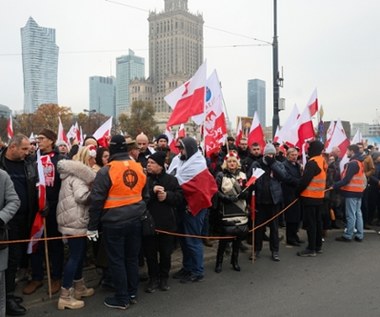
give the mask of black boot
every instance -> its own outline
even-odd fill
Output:
[[[16,300],[13,296],[8,296],[6,300],[6,314],[10,316],[21,316],[26,314],[26,309],[19,303]]]
[[[231,262],[232,266],[235,271],[241,271],[241,269],[238,263],[238,254],[237,252],[233,252],[232,256],[231,257]]]

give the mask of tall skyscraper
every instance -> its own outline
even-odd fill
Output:
[[[92,76],[89,80],[90,103],[89,105],[90,111],[94,110],[107,116],[111,116],[115,117],[116,107],[116,81],[115,77]]]
[[[149,77],[152,81],[153,85],[153,102],[156,112],[169,112],[169,108],[163,98],[170,92],[187,80],[192,76],[203,62],[203,26],[204,22],[201,14],[194,15],[188,11],[188,0],[164,0],[165,4],[164,12],[159,13],[151,12],[148,19],[149,23]]]
[[[116,58],[116,63],[116,117],[118,117],[120,113],[125,112],[130,104],[129,91],[130,80],[140,79],[144,79],[145,75],[145,63],[144,58],[136,56],[133,50],[129,50],[129,54]]]
[[[26,23],[25,27],[21,28],[22,54],[24,82],[24,112],[30,113],[35,111],[41,104],[48,103],[58,103],[57,92],[57,80],[58,60],[59,48],[55,42],[55,29],[50,28],[40,27],[31,16]]]
[[[258,79],[253,79],[248,81],[248,102],[247,113],[249,117],[253,117],[255,112],[257,111],[260,123],[264,128],[266,125],[266,86],[265,81]]]

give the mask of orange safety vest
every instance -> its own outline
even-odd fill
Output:
[[[341,190],[352,192],[359,192],[357,193],[363,192],[366,187],[367,183],[366,178],[364,172],[364,168],[363,163],[357,160],[352,161],[356,161],[359,167],[359,171],[352,178],[349,182],[349,183],[344,186],[341,187]],[[346,174],[347,168],[347,164],[342,174],[342,178],[344,178]]]
[[[126,160],[122,161],[111,161],[108,165],[110,166],[109,173],[112,185],[108,193],[108,196],[104,205],[104,209],[114,208],[122,206],[134,204],[142,200],[142,192],[146,182],[146,176],[143,171],[141,164],[131,160]]]
[[[324,193],[326,186],[326,177],[327,165],[325,160],[321,155],[310,158],[310,161],[315,161],[320,169],[322,171],[321,172],[313,177],[311,181],[306,188],[300,195],[303,197],[312,198],[324,198],[325,193]]]

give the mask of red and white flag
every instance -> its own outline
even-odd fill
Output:
[[[297,121],[298,125],[298,140],[297,144],[298,148],[302,151],[303,147],[303,144],[307,141],[313,139],[315,136],[314,126],[313,125],[310,114],[309,108],[307,105],[303,111]]]
[[[277,140],[279,140],[280,130],[279,126],[277,126],[275,134],[273,140],[273,144],[274,142],[281,143]]]
[[[195,216],[199,213],[201,209],[207,208],[213,205],[211,201],[213,196],[218,190],[216,183],[214,178],[208,170],[204,156],[199,151],[192,155],[189,159],[178,165],[176,176],[185,196],[191,214]]]
[[[12,115],[10,115],[8,120],[7,121],[7,133],[8,139],[11,139],[14,135],[13,126]]]
[[[168,138],[168,145],[170,149],[170,151],[176,154],[180,153],[179,152],[179,151],[176,147],[176,139],[174,138],[173,137],[171,129],[171,127],[167,127],[164,133]]]
[[[73,138],[71,139],[76,140],[80,143],[82,143],[83,140],[81,138],[81,132],[78,126],[78,122],[76,122],[74,126],[73,124],[67,134],[67,137],[68,139]]]
[[[199,68],[192,78],[166,96],[165,95],[164,99],[169,105],[173,110],[169,119],[167,126],[171,127],[171,126],[179,124],[188,122],[189,118],[193,116],[198,115],[204,112],[205,97],[206,75],[206,62],[204,62]]]
[[[40,149],[37,152],[37,166],[39,181],[37,185],[38,189],[38,212],[36,213],[34,221],[31,230],[31,239],[38,239],[42,236],[44,228],[44,222],[41,213],[44,209],[46,204],[46,187],[45,176],[41,156]],[[30,241],[27,249],[27,253],[30,254],[36,251],[37,246],[38,242],[36,241]]]
[[[184,124],[181,124],[178,130],[177,129],[176,137],[176,141],[178,138],[182,138],[186,137],[186,133]]]
[[[326,132],[326,137],[325,146],[326,150],[331,140],[335,127],[335,121],[331,120],[328,128]]]
[[[226,123],[225,114],[223,110],[223,98],[221,90],[220,82],[215,69],[210,76],[207,81],[206,96],[205,111],[204,124],[204,145],[206,157],[210,157],[214,153],[219,151],[221,145],[225,142],[227,134],[227,130]]]
[[[100,147],[108,147],[111,134],[112,124],[112,117],[113,119],[112,115],[110,118],[97,129],[93,135],[94,137],[98,142]]]
[[[364,141],[363,137],[359,129],[358,128],[351,142],[351,144],[355,144],[360,143]]]
[[[315,89],[312,94],[308,103],[307,106],[308,107],[310,112],[310,116],[312,117],[317,113],[319,108],[318,105],[317,89]]]
[[[58,120],[59,122],[58,126],[57,141],[62,141],[66,142],[66,144],[70,145],[68,141],[68,139],[63,127],[63,125],[60,116],[58,116]]]
[[[257,112],[255,112],[254,115],[253,121],[252,121],[248,137],[248,144],[251,145],[255,142],[259,144],[262,150],[263,149],[264,149],[266,143],[264,133],[261,125],[259,119]]]
[[[240,139],[241,140],[243,136],[242,123],[240,117],[238,123],[236,130],[236,136],[235,143],[238,147],[240,143]]]
[[[297,121],[299,117],[299,112],[298,108],[295,104],[292,110],[292,111],[287,119],[284,124],[279,133],[277,141],[278,143],[282,144],[284,143],[291,147],[293,147],[297,144],[298,140],[298,123]]]
[[[347,137],[340,119],[338,119],[335,125],[335,130],[334,128],[333,134],[329,143],[327,147],[326,148],[326,152],[329,153],[332,151],[333,147],[339,147],[340,151],[340,158],[341,158],[345,155],[347,147],[350,145],[350,141]]]

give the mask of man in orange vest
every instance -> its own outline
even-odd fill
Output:
[[[351,242],[353,238],[358,242],[362,242],[363,238],[363,218],[361,208],[361,203],[363,192],[366,187],[366,177],[365,177],[363,164],[361,160],[361,154],[358,145],[354,144],[347,147],[347,156],[351,159],[346,165],[343,172],[341,181],[338,182],[333,185],[333,189],[340,189],[342,195],[345,199],[346,229],[342,236],[336,238],[337,241],[346,242]]]
[[[308,245],[306,249],[297,253],[298,256],[305,257],[315,257],[317,253],[322,253],[322,220],[321,216],[323,207],[323,202],[326,185],[326,178],[327,164],[324,158],[321,154],[325,146],[319,141],[312,141],[309,145],[308,151],[309,159],[305,166],[304,172],[300,182],[299,190],[303,209],[303,222],[307,232],[308,240]]]
[[[132,303],[136,303],[136,299],[139,279],[138,270],[138,259],[141,243],[141,218],[146,208],[146,202],[149,198],[149,193],[146,184],[146,176],[141,165],[132,158],[133,152],[138,152],[138,147],[135,141],[127,142],[121,134],[112,137],[109,148],[111,157],[108,164],[99,170],[94,182],[90,197],[91,203],[89,212],[90,218],[87,234],[90,240],[96,240],[98,227],[101,222],[106,247],[110,270],[115,288],[115,296],[105,298],[104,304],[108,307],[125,310]]]

